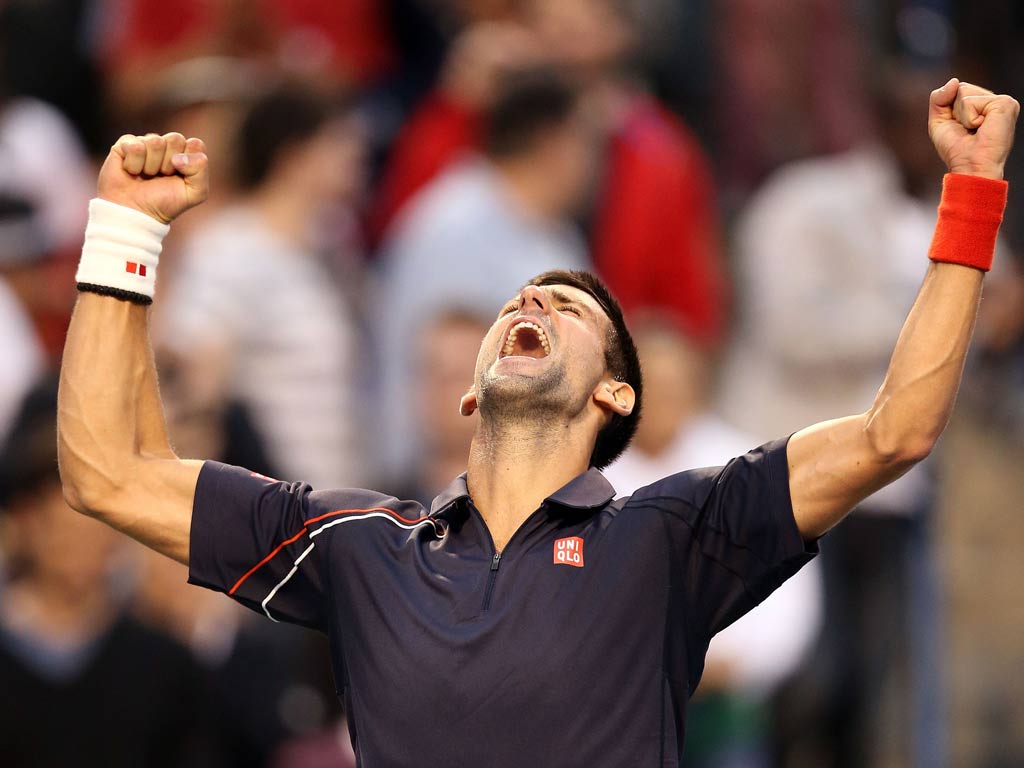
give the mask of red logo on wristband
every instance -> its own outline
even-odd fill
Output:
[[[126,272],[133,274],[136,274],[141,277],[145,277],[147,269],[145,264],[140,264],[128,261],[130,262],[126,262]]]

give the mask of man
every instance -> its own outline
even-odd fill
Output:
[[[146,304],[151,300],[160,241],[172,219],[207,197],[203,142],[176,134],[121,137],[102,168],[78,275],[81,296],[70,328],[63,362],[59,430],[62,475],[69,504],[190,565],[191,581],[220,589],[271,618],[320,628],[330,635],[337,688],[346,704],[361,765],[678,765],[687,700],[699,681],[708,639],[759,602],[814,555],[816,541],[858,502],[928,454],[950,414],[1006,195],[1001,179],[1019,106],[1014,100],[952,79],[931,95],[928,131],[950,171],[929,270],[875,403],[867,412],[815,425],[735,459],[723,468],[681,472],[620,500],[598,471],[624,449],[636,425],[642,391],[635,350],[614,300],[593,277],[579,273],[548,273],[532,280],[505,307],[481,344],[473,385],[459,404],[463,413],[481,412],[466,472],[434,501],[430,514],[418,504],[363,490],[316,492],[215,463],[179,460],[167,441],[147,338]]]
[[[183,242],[181,256],[155,325],[158,347],[180,362],[184,381],[212,409],[221,409],[226,401],[237,401],[249,412],[272,465],[288,476],[300,476],[321,487],[364,483],[367,473],[360,420],[346,408],[357,390],[359,348],[349,298],[338,288],[330,261],[356,261],[343,243],[325,233],[324,220],[343,221],[360,188],[363,174],[363,137],[358,121],[345,105],[337,106],[327,95],[293,85],[278,86],[259,96],[242,117],[234,142],[244,160],[235,173],[241,194],[235,203],[206,218]],[[205,258],[211,252],[219,255],[213,264]],[[274,290],[287,283],[288,291]]]
[[[9,438],[0,447],[0,669],[0,765],[22,768],[42,768],[46,766],[196,768],[221,764],[218,738],[210,723],[209,688],[203,672],[183,646],[132,618],[125,603],[132,574],[125,569],[127,541],[108,528],[67,508],[56,469],[57,379],[46,376],[24,398]],[[115,722],[121,727],[115,738],[105,729]]]
[[[370,237],[378,240],[414,194],[464,150],[479,145],[484,133],[484,116],[504,76],[546,60],[577,84],[602,139],[597,158],[600,169],[584,219],[594,265],[627,311],[654,306],[675,314],[702,344],[712,347],[722,338],[726,305],[724,271],[715,206],[715,185],[708,162],[695,137],[653,97],[642,90],[630,65],[644,46],[641,17],[632,4],[613,0],[528,0],[504,9],[499,20],[470,25],[452,47],[437,87],[413,111],[393,145],[370,215]]]

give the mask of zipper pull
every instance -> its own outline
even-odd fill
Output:
[[[493,557],[491,563],[490,567],[490,571],[494,571],[498,570],[502,554],[500,552],[496,552]]]

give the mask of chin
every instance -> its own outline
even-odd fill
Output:
[[[477,390],[479,407],[482,415],[489,418],[509,419],[519,421],[541,417],[545,418],[572,411],[576,399],[571,392],[561,366],[549,364],[543,360],[532,360],[528,363],[504,357],[481,375]]]

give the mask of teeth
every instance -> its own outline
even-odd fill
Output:
[[[527,327],[535,331],[542,346],[546,354],[550,354],[550,343],[543,328],[533,322],[527,321],[523,321],[516,324],[510,331],[505,345],[502,352],[506,355],[510,355],[514,349],[514,345],[519,329],[523,327]]]

